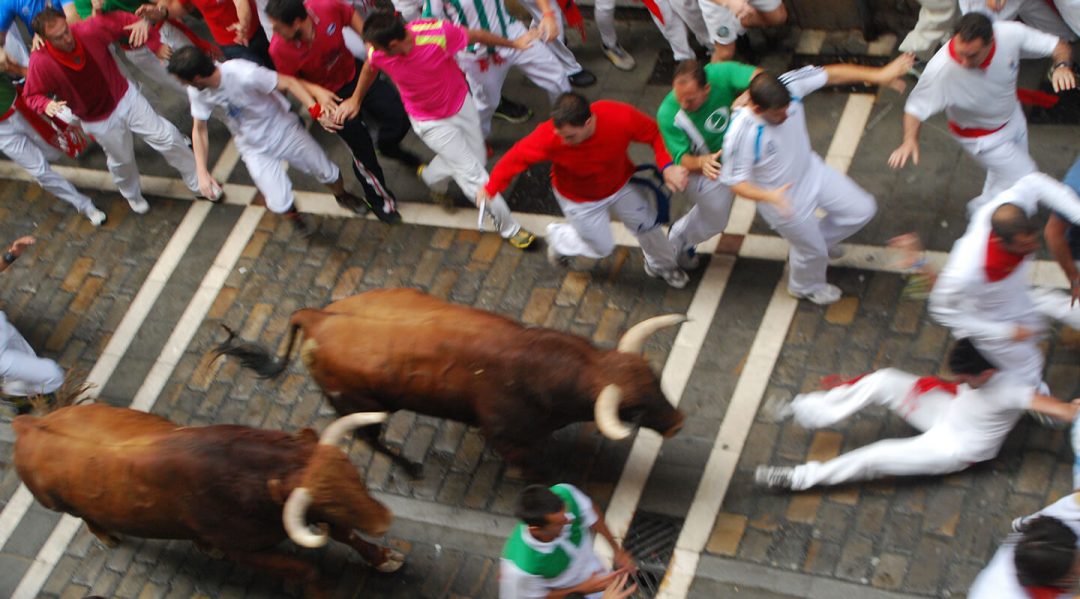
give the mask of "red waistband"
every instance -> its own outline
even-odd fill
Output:
[[[1001,130],[1006,126],[1007,122],[993,129],[971,128],[965,128],[961,127],[952,121],[948,121],[948,125],[951,132],[958,136],[968,138],[974,138],[986,136]]]

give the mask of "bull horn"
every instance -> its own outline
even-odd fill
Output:
[[[355,413],[339,418],[329,425],[322,434],[318,443],[325,445],[336,445],[343,437],[354,429],[383,422],[388,418],[388,412],[367,412],[363,413]]]
[[[619,419],[618,411],[622,400],[622,392],[616,384],[610,384],[603,388],[598,396],[594,406],[594,415],[596,424],[601,433],[606,437],[613,440],[622,440],[629,436],[633,430]]]
[[[683,314],[667,314],[647,319],[635,325],[625,332],[617,346],[618,351],[625,353],[640,354],[646,339],[661,329],[682,324],[689,319]]]
[[[288,535],[296,544],[309,548],[319,548],[328,542],[329,535],[325,532],[316,533],[312,532],[306,521],[306,512],[313,499],[307,488],[297,487],[290,494],[283,508],[283,524]]]

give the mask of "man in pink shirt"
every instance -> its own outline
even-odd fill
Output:
[[[150,207],[141,192],[138,167],[135,161],[132,133],[136,133],[180,173],[185,184],[196,196],[200,197],[194,157],[183,136],[176,127],[156,113],[143,96],[121,74],[108,48],[112,43],[130,38],[131,46],[145,44],[160,56],[167,55],[168,47],[161,44],[156,32],[148,31],[148,23],[129,13],[109,12],[69,26],[62,12],[47,7],[33,19],[34,31],[45,40],[45,49],[31,53],[25,91],[26,104],[34,110],[52,116],[69,112],[81,120],[85,131],[94,136],[106,154],[108,168],[119,191],[136,213],[145,213]]]
[[[363,36],[370,47],[351,103],[341,103],[333,117],[340,124],[358,113],[360,103],[380,71],[384,71],[397,86],[414,131],[437,155],[430,164],[420,169],[419,174],[427,186],[444,185],[452,177],[468,198],[475,198],[480,187],[487,183],[486,152],[479,116],[463,74],[454,57],[470,43],[521,49],[528,48],[535,36],[535,31],[512,41],[483,30],[466,29],[441,20],[423,19],[404,24],[400,16],[389,10],[379,10],[369,16],[364,23]],[[501,236],[516,248],[525,249],[533,243],[535,236],[517,223],[501,195],[496,195],[480,205],[481,213],[490,216]]]

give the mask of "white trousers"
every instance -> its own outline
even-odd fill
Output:
[[[471,88],[485,139],[490,135],[492,118],[500,100],[503,85],[511,67],[519,67],[531,81],[546,92],[551,104],[561,94],[571,91],[565,68],[554,55],[547,44],[537,42],[525,50],[499,49],[497,55],[503,60],[496,65],[487,54],[471,55],[459,54],[459,64],[465,73]],[[515,21],[515,26],[508,33],[512,39],[526,33],[525,28]]]
[[[658,212],[648,196],[653,192],[646,187],[628,182],[611,196],[594,202],[573,202],[554,190],[554,194],[568,222],[548,225],[547,243],[560,255],[601,259],[611,254],[615,248],[615,241],[611,232],[609,211],[615,214],[623,224],[638,240],[643,252],[646,263],[655,271],[662,272],[677,268],[674,250],[666,238],[662,226],[656,222]]]
[[[988,16],[993,20],[1020,20],[1025,24],[1036,29],[1046,32],[1068,41],[1075,41],[1077,36],[1068,26],[1053,5],[1045,0],[1007,0],[1001,11],[996,12],[988,8],[985,0],[959,0],[959,7],[962,14],[966,14],[970,12],[979,12]]]
[[[550,6],[555,15],[555,19],[558,26],[558,37],[547,44],[549,48],[565,69],[567,75],[575,74],[584,70],[573,53],[566,45],[566,38],[564,18],[558,2],[551,2]],[[527,9],[535,23],[539,23],[542,19],[543,14],[535,0],[520,0],[521,4]]]
[[[60,159],[61,152],[47,143],[19,113],[15,112],[7,119],[0,123],[0,151],[4,152],[9,158],[27,171],[42,188],[71,205],[81,213],[85,214],[94,207],[90,198],[76,190],[72,184],[50,168],[49,161]]]
[[[164,65],[153,52],[144,46],[124,51],[125,58],[137,68],[145,79],[159,86],[165,91],[179,95],[186,100],[187,96],[185,87],[174,76],[170,75]]]
[[[819,161],[813,166],[824,170],[820,175],[810,174],[806,176],[820,176],[821,185],[816,197],[809,200],[814,207],[823,209],[827,213],[824,218],[818,219],[813,211],[803,218],[768,223],[790,244],[789,255],[789,291],[803,296],[814,293],[827,285],[826,274],[829,250],[861,229],[876,213],[875,199],[847,176]],[[792,205],[804,205],[805,200],[793,199]]]
[[[185,184],[194,194],[200,195],[193,154],[179,130],[156,112],[130,81],[128,90],[110,115],[100,121],[83,121],[83,127],[87,133],[94,136],[107,155],[107,166],[121,195],[129,201],[143,200],[137,164],[135,160],[132,133],[137,134],[152,148],[161,154],[170,165],[179,172]]]
[[[968,216],[972,214],[980,207],[993,199],[996,195],[1012,186],[1024,176],[1038,171],[1038,167],[1029,154],[1027,122],[1018,102],[1015,111],[1006,125],[1000,130],[989,135],[972,138],[953,136],[968,153],[986,170],[987,174],[981,194],[968,202]]]
[[[953,396],[944,391],[930,391],[917,396],[912,393],[913,385],[919,377],[896,369],[883,369],[865,376],[857,382],[829,390],[797,395],[791,406],[796,422],[807,428],[819,428],[831,425],[870,405],[883,405],[924,433],[910,438],[881,440],[824,462],[810,462],[793,468],[792,485],[793,490],[803,490],[819,485],[831,485],[890,476],[930,475],[950,473],[967,468],[972,463],[958,454],[954,443],[932,432],[926,433],[941,418]]]
[[[745,33],[745,29],[739,20],[726,6],[722,6],[713,0],[699,0],[699,6],[705,22],[711,44],[728,45],[735,43],[737,37]],[[761,12],[770,12],[777,9],[781,4],[781,0],[748,0],[751,6]]]
[[[1028,385],[1035,386],[1042,384],[1045,358],[1041,349],[1039,335],[1023,341],[1016,341],[1012,339],[997,339],[989,340],[973,337],[972,342],[985,357],[1001,371],[1010,373],[1017,379]],[[1071,296],[1060,290],[1040,288],[1032,288],[1028,292],[1036,310],[1026,318],[1016,324],[1039,332],[1046,331],[1048,320],[1058,321],[1080,330],[1080,307],[1070,308]]]
[[[701,174],[691,174],[685,194],[694,203],[689,212],[677,220],[670,228],[669,239],[676,254],[707,240],[723,232],[727,225],[730,216],[734,195],[729,188],[718,180],[713,180]]]
[[[489,178],[486,168],[486,149],[476,106],[471,95],[467,95],[459,112],[444,119],[419,121],[409,116],[413,130],[437,156],[422,171],[421,178],[428,187],[438,188],[452,178],[469,200],[474,202],[479,188],[486,184]],[[512,215],[509,208],[501,194],[497,194],[486,203],[485,212],[491,219],[496,229],[502,237],[509,238],[516,234],[521,228]]]
[[[237,143],[241,156],[256,186],[263,195],[268,209],[276,213],[286,213],[293,206],[293,192],[291,182],[284,163],[311,176],[323,184],[335,183],[341,176],[339,168],[331,161],[325,152],[302,126],[297,118],[289,114],[282,143],[274,147],[253,147],[245,143]]]
[[[697,57],[689,42],[688,36],[691,32],[699,43],[706,48],[711,46],[708,30],[698,0],[655,0],[664,21],[662,22],[650,13],[654,23],[668,42],[672,50],[676,61],[681,61]]]
[[[8,322],[5,315],[0,311],[0,339],[6,340],[0,351],[0,387],[4,394],[12,396],[23,396],[52,393],[64,383],[64,372],[54,360],[38,357],[30,345],[12,324]]]
[[[958,17],[957,0],[919,0],[921,7],[917,23],[913,29],[904,39],[899,46],[899,51],[926,54],[935,50],[953,35],[954,26]]]

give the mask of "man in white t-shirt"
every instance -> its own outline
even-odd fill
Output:
[[[598,599],[619,573],[636,570],[633,559],[614,539],[592,501],[575,486],[563,483],[548,488],[542,485],[531,485],[524,490],[518,500],[515,515],[521,521],[507,539],[500,562],[499,583],[499,599],[542,599],[579,594],[592,599]],[[614,552],[614,563],[620,570],[613,572],[601,563],[594,551],[593,531],[603,536]]]
[[[909,159],[917,165],[919,161],[918,137],[922,122],[939,112],[945,111],[953,137],[988,172],[982,192],[967,205],[969,215],[1023,176],[1039,170],[1028,152],[1027,124],[1017,96],[1017,79],[1020,58],[1052,56],[1052,79],[1054,90],[1058,92],[1075,88],[1076,84],[1071,67],[1071,48],[1059,38],[1016,22],[1004,21],[993,23],[985,15],[973,12],[963,16],[951,41],[931,59],[905,104],[902,143],[891,155],[887,163],[894,168],[903,167]]]
[[[961,13],[980,12],[994,21],[1002,20],[1006,21],[1019,20],[1031,27],[1058,37],[1070,42],[1076,40],[1077,36],[1064,21],[1052,2],[1045,0],[958,0]]]
[[[363,205],[362,201],[345,190],[341,172],[306,130],[297,116],[289,111],[289,103],[279,92],[288,91],[317,119],[322,108],[297,79],[277,73],[246,60],[236,59],[217,64],[197,47],[185,47],[172,54],[167,70],[187,86],[193,121],[192,141],[201,193],[209,195],[221,187],[208,170],[209,149],[206,123],[215,107],[224,109],[228,127],[244,162],[256,186],[264,197],[268,210],[287,215],[300,235],[309,236],[311,231],[295,207],[291,183],[282,161],[313,177],[332,191],[339,204],[358,207]]]
[[[1036,393],[1035,388],[998,371],[967,339],[955,343],[948,357],[949,367],[956,376],[953,381],[915,375],[894,369],[884,369],[841,384],[829,390],[800,394],[777,414],[781,418],[793,416],[800,426],[816,429],[829,426],[869,406],[882,404],[922,433],[913,437],[878,441],[824,462],[813,461],[794,467],[759,466],[755,473],[755,483],[773,489],[805,490],[818,485],[832,485],[891,476],[940,475],[962,470],[977,462],[994,459],[1006,437],[1025,410],[1032,410],[1065,422],[1072,422],[1080,409],[1078,403],[1064,403],[1052,397]]]
[[[884,67],[878,68],[844,64],[804,68],[786,73],[777,78],[766,72],[759,73],[751,81],[749,88],[750,105],[735,111],[724,139],[720,180],[737,195],[756,201],[758,210],[767,223],[790,243],[788,293],[818,304],[832,304],[841,298],[841,289],[826,282],[827,261],[840,253],[838,244],[862,228],[877,212],[874,198],[845,175],[828,166],[811,148],[802,97],[824,86],[867,81],[884,85],[906,73],[913,63],[913,56],[902,55]],[[819,207],[828,214],[821,220],[815,215]]]
[[[1077,551],[1080,532],[1080,493],[1072,493],[1030,516],[1019,518],[1013,522],[1014,533],[997,551],[989,563],[975,579],[968,593],[968,599],[1055,599],[1073,597],[1080,571],[1080,551]]]
[[[1030,281],[1035,252],[1040,246],[1040,225],[1036,220],[1039,203],[1072,222],[1080,222],[1080,199],[1071,188],[1041,173],[1034,173],[1024,177],[983,207],[973,216],[966,232],[954,245],[930,295],[928,308],[933,319],[950,330],[956,338],[969,338],[994,366],[1032,387],[1042,384],[1044,358],[1039,342],[1051,318],[1080,328],[1080,309],[1070,309],[1070,295],[1058,290],[1031,288]]]

